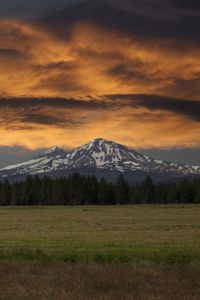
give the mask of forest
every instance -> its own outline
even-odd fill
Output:
[[[46,177],[41,178],[37,176],[27,176],[25,181],[10,183],[6,180],[0,184],[0,205],[4,206],[9,205],[105,205],[128,204],[164,204],[171,203],[175,204],[180,203],[200,203],[200,179],[191,180],[183,180],[177,183],[173,182],[167,183],[154,183],[150,177],[147,177],[142,183],[130,185],[124,178],[123,175],[119,175],[118,179],[115,184],[112,183],[103,178],[99,182],[95,176],[87,176],[76,174],[74,174],[64,178],[54,179]]]

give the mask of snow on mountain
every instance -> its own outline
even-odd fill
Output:
[[[84,169],[92,168],[93,170],[104,171],[123,172],[121,173],[132,172],[136,173],[140,172],[160,174],[164,174],[191,175],[195,175],[200,174],[200,166],[191,166],[180,164],[169,163],[153,159],[145,155],[139,153],[122,145],[102,139],[96,139],[83,145],[68,153],[62,149],[55,147],[47,150],[37,158],[28,161],[20,164],[10,166],[0,169],[0,176],[3,177],[25,175],[31,174],[32,175],[43,175],[52,173],[58,171],[65,171],[82,170],[84,173]]]
[[[65,153],[66,152],[62,149],[57,147],[51,147],[53,148],[47,149],[44,153],[44,155],[64,155]]]
[[[18,164],[5,167],[2,169],[0,169],[0,175],[4,177],[11,176],[22,175],[26,175],[30,174],[33,175],[40,174],[44,174],[50,172],[54,169],[56,168],[56,163],[60,157],[61,160],[66,154],[63,150],[56,147],[48,150],[38,157],[28,161]]]

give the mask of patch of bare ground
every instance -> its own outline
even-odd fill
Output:
[[[0,264],[0,299],[9,300],[66,300],[124,300],[128,299],[151,300],[155,299],[170,300],[199,300],[200,290],[200,271],[198,268],[189,266],[185,267],[136,267],[123,265],[119,266],[105,265],[85,265],[51,264],[46,265],[37,263],[26,263],[4,262]]]

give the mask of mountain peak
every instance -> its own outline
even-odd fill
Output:
[[[87,143],[81,146],[84,146],[82,147],[87,146],[92,146],[90,147],[98,145],[98,146],[107,145],[105,144],[109,145],[112,145],[118,147],[123,146],[115,142],[101,138],[97,138],[95,139],[94,139]]]
[[[88,142],[88,144],[91,143],[95,143],[106,142],[110,142],[102,138],[96,138]]]
[[[34,175],[42,175],[49,174],[54,175],[58,174],[67,175],[78,171],[84,174],[100,174],[102,177],[105,174],[112,174],[112,176],[116,176],[121,172],[128,176],[133,180],[138,176],[139,179],[143,178],[148,175],[152,175],[156,178],[171,178],[172,176],[175,178],[184,176],[199,175],[200,173],[200,166],[197,167],[171,163],[156,160],[133,150],[123,145],[110,141],[108,141],[102,138],[97,138],[69,152],[65,152],[62,148],[54,147],[47,149],[41,156],[23,163],[6,167],[0,170],[0,177],[4,178],[11,176],[25,176],[29,174]]]
[[[63,149],[56,146],[52,147],[44,151],[44,155],[50,155],[54,154],[57,155],[61,155],[65,154],[65,151]]]

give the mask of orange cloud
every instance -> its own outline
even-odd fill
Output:
[[[180,50],[174,41],[145,41],[115,30],[106,30],[88,22],[74,24],[70,29],[70,39],[60,39],[45,28],[37,24],[24,22],[17,20],[2,20],[0,24],[0,94],[18,97],[18,99],[24,95],[30,97],[64,97],[87,101],[93,96],[96,102],[101,100],[103,95],[128,94],[159,94],[198,101],[200,89],[200,49],[190,47]],[[1,145],[21,145],[32,149],[49,146],[58,145],[68,147],[76,146],[96,137],[102,137],[137,147],[161,147],[196,146],[200,144],[200,132],[198,120],[189,119],[175,111],[164,111],[160,108],[152,111],[151,108],[128,106],[122,104],[120,108],[106,107],[64,107],[60,106],[37,108],[37,105],[32,105],[32,110],[22,119],[23,109],[17,112],[11,107],[4,107],[4,111],[0,113],[0,123]],[[26,105],[23,110],[28,110]],[[4,119],[6,115],[8,122]],[[106,97],[105,101],[110,102]]]
[[[179,89],[175,92],[178,81],[195,81],[199,80],[200,68],[200,49],[191,49],[183,51],[176,51],[176,45],[169,41],[164,44],[160,42],[148,41],[149,42],[139,41],[133,37],[128,37],[116,31],[110,30],[106,31],[90,23],[85,23],[75,24],[71,30],[71,38],[68,40],[62,40],[57,38],[49,32],[35,25],[12,20],[8,21],[1,21],[0,44],[0,49],[8,49],[19,53],[18,57],[4,54],[0,58],[1,70],[3,71],[0,78],[0,92],[14,95],[53,96],[77,96],[91,94],[100,95],[104,94],[129,93],[152,93],[161,92],[165,95],[169,95],[178,97],[183,95]],[[191,98],[198,98],[197,92],[194,96],[191,92]]]
[[[162,98],[149,107],[148,102],[152,99],[148,96],[143,102],[139,101],[140,96],[135,96],[131,101],[131,95],[125,99],[121,95],[113,97],[112,101],[108,96],[102,99],[94,100],[59,99],[54,98],[42,99],[33,98],[27,99],[6,99],[0,103],[0,123],[1,145],[24,146],[32,149],[52,146],[56,144],[60,146],[69,148],[86,142],[96,137],[101,137],[127,144],[131,147],[170,147],[189,146],[193,147],[199,145],[199,136],[200,132],[198,112],[200,106],[197,106],[197,113],[192,111],[187,112],[187,106],[183,111],[181,107],[176,107],[179,100],[169,99],[162,108]],[[186,106],[183,99],[181,104]]]

